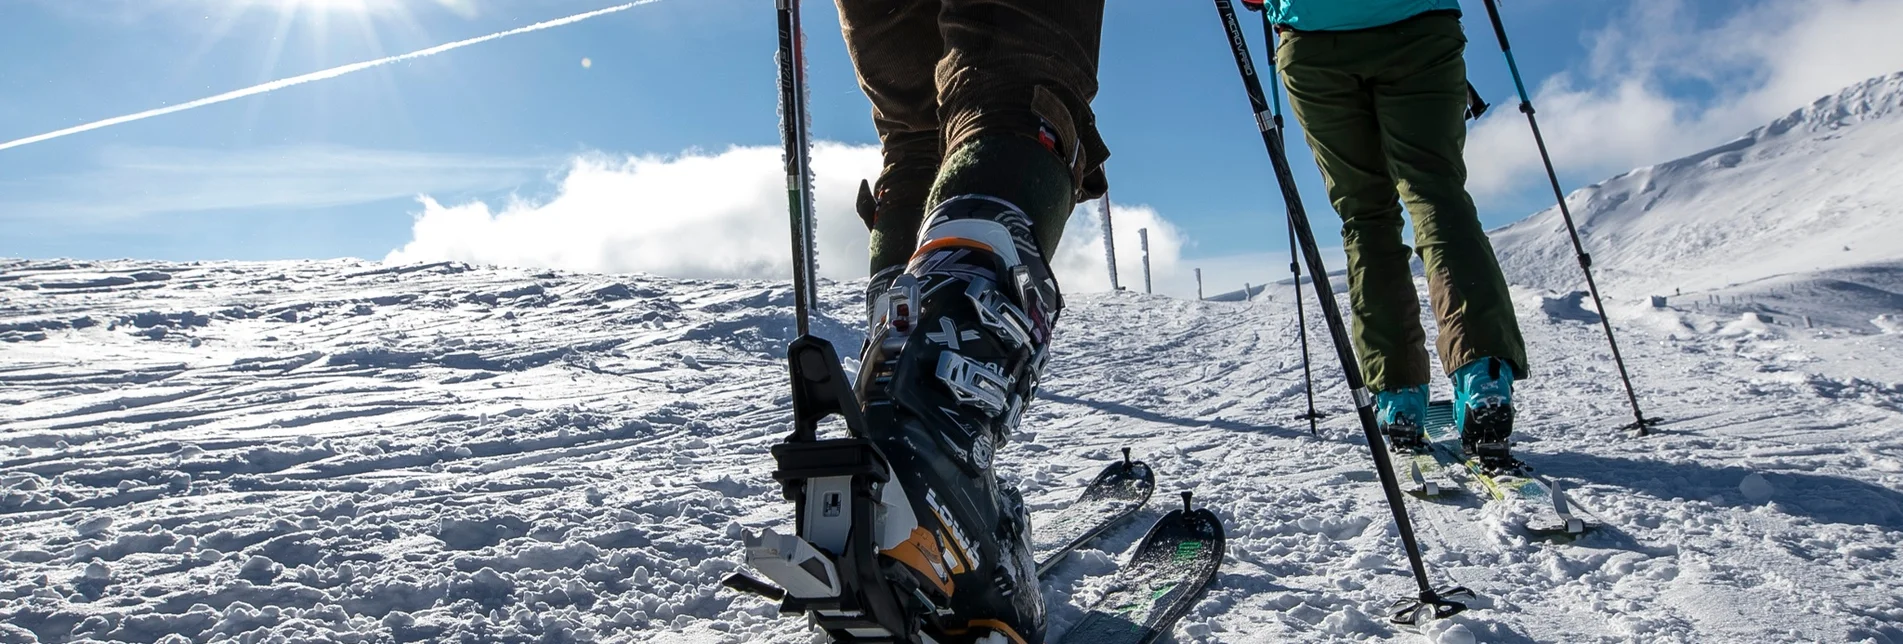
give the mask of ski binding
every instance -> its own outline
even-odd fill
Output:
[[[782,615],[803,614],[839,642],[934,642],[923,629],[939,625],[941,590],[922,586],[908,572],[886,569],[900,564],[880,558],[881,552],[903,553],[918,522],[882,451],[864,435],[864,421],[832,344],[809,334],[791,343],[788,353],[793,385],[794,433],[771,450],[778,466],[772,476],[781,483],[783,495],[796,506],[796,534],[784,535],[769,529],[743,536],[747,564],[772,583],[738,572],[723,582],[729,587],[779,601]],[[836,413],[846,422],[851,438],[817,439],[818,422]]]

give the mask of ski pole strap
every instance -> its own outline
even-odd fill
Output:
[[[1261,15],[1265,41],[1268,45],[1268,58],[1269,82],[1272,100],[1272,115],[1278,127],[1282,124],[1281,93],[1281,82],[1279,78],[1279,69],[1277,65],[1277,53],[1279,46],[1277,35],[1278,31],[1271,22],[1267,12],[1262,10]],[[1249,0],[1243,0],[1246,7]]]
[[[1468,108],[1466,114],[1466,119],[1471,120],[1476,120],[1488,110],[1490,106],[1486,103],[1471,82],[1467,82],[1468,102]]]

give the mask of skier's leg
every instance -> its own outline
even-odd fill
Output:
[[[1101,167],[1109,154],[1097,131],[1090,103],[1099,88],[1096,75],[1104,0],[946,0],[942,23],[946,53],[937,70],[938,96],[947,154],[930,202],[935,204],[965,194],[985,194],[1012,202],[1032,218],[1039,249],[1048,257],[1054,250],[1074,203],[1102,196],[1107,187]]]
[[[1332,205],[1343,220],[1342,236],[1347,258],[1353,338],[1369,388],[1378,391],[1400,391],[1429,383],[1430,371],[1418,301],[1409,264],[1410,251],[1401,238],[1404,223],[1398,196],[1382,148],[1373,97],[1360,71],[1365,53],[1344,47],[1350,34],[1305,33],[1285,32],[1277,56],[1292,106],[1323,175]]]
[[[870,231],[871,297],[883,292],[911,256],[926,206],[926,198],[941,162],[937,91],[934,72],[944,53],[939,27],[940,0],[837,0],[843,33],[861,88],[872,103],[874,127],[880,137],[884,163],[880,175],[868,194],[861,195],[860,212]]]
[[[1503,450],[1506,436],[1511,430],[1511,381],[1526,374],[1525,351],[1510,296],[1491,246],[1465,187],[1466,171],[1462,154],[1465,135],[1464,111],[1467,104],[1462,32],[1456,16],[1422,16],[1379,30],[1388,41],[1382,73],[1375,77],[1374,92],[1389,164],[1415,225],[1417,249],[1423,260],[1438,323],[1440,356],[1448,374],[1455,377],[1456,418],[1468,442],[1497,442]]]
[[[1103,149],[1087,105],[1095,90],[1095,64],[1102,0],[1027,2],[947,0],[940,18],[946,53],[936,71],[939,111],[947,151],[916,246],[904,272],[875,303],[871,337],[857,385],[871,436],[888,455],[923,527],[942,543],[950,591],[937,600],[952,613],[932,634],[941,641],[966,641],[985,633],[1015,641],[1041,642],[1045,620],[1031,547],[1029,514],[1015,489],[997,479],[991,463],[995,450],[1010,438],[1026,405],[1034,398],[1061,300],[1046,260],[1079,193],[1101,192]],[[916,575],[930,579],[936,567],[911,566]]]

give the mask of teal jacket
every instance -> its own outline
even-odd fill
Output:
[[[1271,22],[1298,30],[1309,31],[1325,31],[1362,29],[1387,25],[1433,10],[1459,9],[1458,0],[1268,0]]]

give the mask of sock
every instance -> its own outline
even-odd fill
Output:
[[[993,134],[971,139],[946,156],[926,204],[936,205],[946,199],[966,194],[981,194],[1006,200],[1017,206],[1029,217],[1042,254],[1047,262],[1052,259],[1066,223],[1075,204],[1071,174],[1056,154],[1035,140],[1015,135]]]

